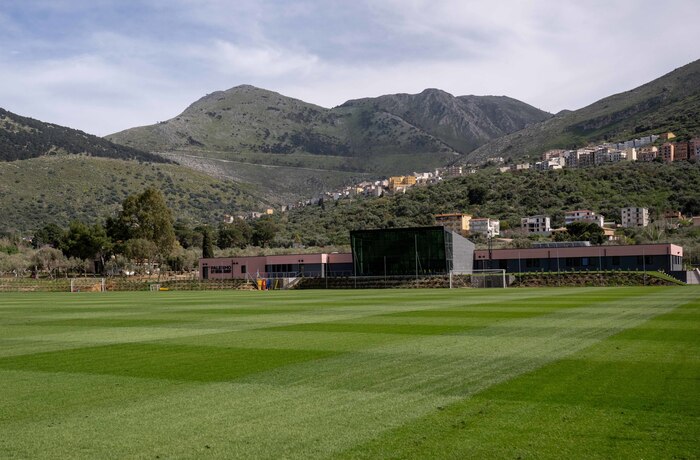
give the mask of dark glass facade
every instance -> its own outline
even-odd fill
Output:
[[[471,270],[474,248],[473,244],[459,235],[446,230],[441,226],[430,227],[351,231],[350,238],[352,247],[354,271],[357,276],[395,276],[441,274],[457,268],[461,271]],[[456,254],[459,260],[454,260]]]

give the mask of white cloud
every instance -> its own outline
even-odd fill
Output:
[[[0,15],[0,82],[0,106],[21,114],[101,134],[171,118],[204,94],[247,82],[330,108],[348,99],[400,92],[419,92],[427,87],[441,88],[456,95],[469,94],[509,95],[550,111],[579,108],[605,96],[637,86],[697,58],[700,29],[691,26],[700,20],[700,1],[668,0],[664,7],[674,15],[649,14],[659,8],[653,0],[587,1],[529,1],[423,0],[305,1],[155,0],[131,22],[106,24],[78,16],[92,4],[63,1],[30,2],[33,12],[39,7],[61,12],[61,21],[76,16],[76,24],[41,23],[41,27],[30,27],[4,10]],[[41,31],[71,27],[72,33],[47,36]],[[110,2],[100,2],[99,11],[91,10],[91,15],[109,13]]]
[[[186,49],[185,54],[196,60],[202,60],[212,69],[224,75],[240,77],[259,77],[263,76],[267,78],[294,75],[298,78],[306,76],[319,62],[319,58],[313,55],[273,46],[265,46],[255,47],[241,46],[222,40],[216,40],[209,46],[193,46]]]

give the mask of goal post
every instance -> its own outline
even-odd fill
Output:
[[[450,272],[449,287],[492,288],[506,288],[508,285],[508,278],[504,269],[482,269],[478,270],[474,270],[470,273]]]
[[[482,269],[480,270],[473,270],[470,276],[471,287],[476,288],[506,288],[508,284],[507,282],[506,269]]]
[[[70,292],[105,292],[106,290],[105,278],[70,278]]]

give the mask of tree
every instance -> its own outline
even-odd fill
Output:
[[[122,204],[122,210],[116,220],[108,222],[111,232],[115,235],[120,236],[123,241],[133,239],[143,239],[154,243],[157,250],[157,255],[161,260],[165,258],[173,248],[175,241],[172,212],[167,206],[162,193],[154,188],[149,188],[140,194],[128,196]]]
[[[566,236],[559,238],[561,239],[572,241],[589,241],[593,244],[602,244],[604,241],[604,231],[600,226],[595,223],[589,222],[574,222],[566,226],[567,231]]]
[[[92,260],[99,258],[101,267],[104,267],[105,259],[112,247],[112,243],[105,230],[101,225],[96,224],[91,227],[81,222],[75,221],[70,224],[69,229],[60,244],[60,248],[67,257],[77,258],[81,260]]]
[[[276,223],[270,217],[263,217],[256,220],[253,226],[253,235],[252,233],[253,244],[263,247],[268,244],[273,240],[279,229]]]
[[[53,222],[45,226],[41,229],[36,231],[32,240],[32,248],[37,249],[46,245],[56,248],[58,248],[64,236],[64,230]]]
[[[223,223],[219,225],[218,231],[217,246],[221,249],[236,247],[245,248],[250,242],[252,235],[252,230],[246,222],[240,219],[236,219],[233,223],[229,224]]]
[[[67,265],[67,260],[63,254],[59,249],[52,248],[48,246],[44,246],[35,252],[32,258],[33,265],[39,270],[45,270],[52,279],[54,276],[54,272]]]
[[[214,253],[213,244],[211,232],[208,228],[205,228],[203,232],[202,253],[202,258],[214,258]]]
[[[196,228],[192,228],[182,221],[179,221],[174,224],[174,230],[177,240],[182,248],[201,247],[202,245],[202,232]]]
[[[139,267],[139,271],[143,271],[145,267],[146,263],[152,264],[154,260],[158,255],[158,248],[154,242],[143,238],[136,238],[128,240],[125,244],[125,255],[130,259],[136,262]]]

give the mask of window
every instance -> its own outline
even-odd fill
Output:
[[[245,265],[241,265],[241,274],[246,274],[247,272],[247,266]]]
[[[210,272],[219,274],[222,273],[229,274],[233,271],[231,265],[227,265],[225,266],[211,266],[210,268]]]
[[[540,259],[532,258],[528,258],[530,259],[525,259],[525,266],[528,268],[539,267],[540,265]]]

